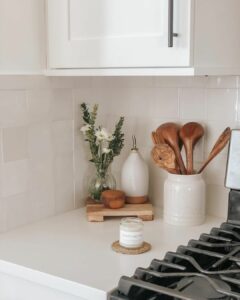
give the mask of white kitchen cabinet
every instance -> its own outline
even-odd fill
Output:
[[[48,0],[49,40],[49,63],[51,68],[105,68],[134,67],[179,66],[189,66],[190,62],[189,49],[189,40],[190,18],[188,11],[190,8],[190,0],[182,0],[176,3],[173,15],[175,18],[175,26],[180,37],[174,39],[174,47],[168,47],[168,14],[169,4],[175,1],[161,0],[100,0]]]
[[[0,74],[42,74],[45,67],[46,61],[45,36],[45,25],[44,21],[45,7],[45,0],[0,0]]]
[[[240,0],[234,0],[114,0],[46,0],[48,27],[48,67],[47,74],[52,75],[185,75],[204,74],[215,75],[240,74],[240,37],[239,33],[240,23]],[[172,39],[172,45],[168,43]]]

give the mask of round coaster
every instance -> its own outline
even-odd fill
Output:
[[[143,242],[143,245],[141,247],[137,248],[128,248],[122,247],[119,243],[119,241],[115,241],[112,245],[112,248],[115,252],[124,254],[133,255],[141,254],[147,252],[151,249],[151,245],[149,243],[145,242]]]

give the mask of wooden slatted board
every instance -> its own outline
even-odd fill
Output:
[[[113,209],[105,208],[103,204],[94,202],[94,201],[88,199],[86,203],[86,208],[88,221],[93,222],[103,222],[106,217],[138,217],[142,219],[144,221],[149,221],[153,220],[154,216],[153,212],[153,208],[152,204],[148,203],[142,204],[126,204],[123,208],[117,209]]]

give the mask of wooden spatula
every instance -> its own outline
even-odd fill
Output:
[[[203,165],[198,172],[199,175],[213,159],[222,151],[229,141],[230,139],[231,134],[231,130],[228,126],[222,133],[219,137],[217,141],[213,147],[206,161],[205,161]]]
[[[200,124],[196,122],[190,122],[188,123],[187,123],[180,129],[179,134],[184,146],[186,154],[186,162],[187,174],[193,174],[193,151],[196,144],[199,140],[204,134],[204,130],[201,124]]]
[[[178,136],[179,131],[179,127],[177,124],[173,123],[165,123],[158,127],[156,131],[158,136],[159,136],[160,140],[169,145],[173,150],[176,156],[176,158],[178,165],[180,168],[181,174],[186,174],[186,169],[184,165],[180,151],[179,144],[179,134]]]

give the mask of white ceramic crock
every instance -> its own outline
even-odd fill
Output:
[[[169,224],[175,225],[190,226],[199,225],[203,223],[205,219],[205,183],[202,177],[202,174],[190,175],[178,175],[169,173],[164,185],[164,221]]]

